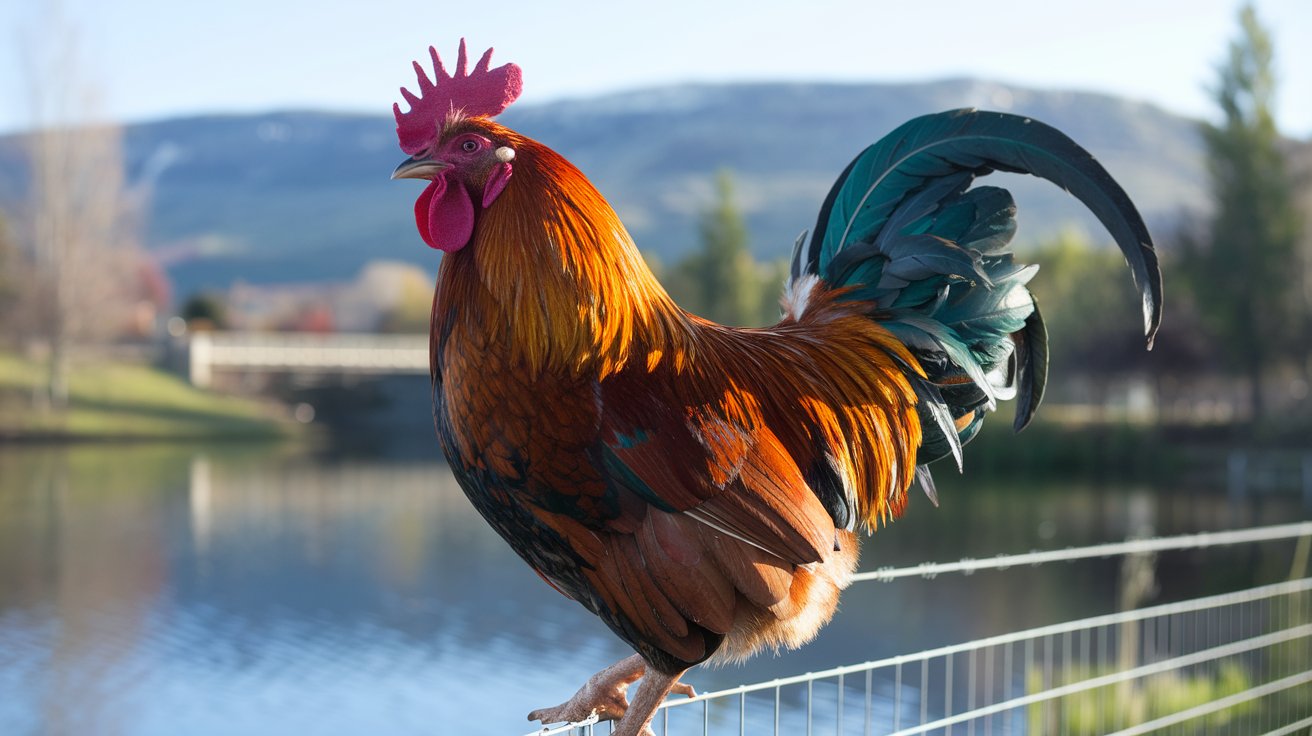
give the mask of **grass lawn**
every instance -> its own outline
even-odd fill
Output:
[[[90,363],[75,363],[71,366],[69,407],[62,411],[39,411],[33,407],[32,396],[43,382],[45,365],[0,351],[0,439],[120,440],[125,439],[270,439],[293,436],[299,429],[272,406],[249,399],[223,395],[194,388],[178,376],[148,366],[104,360]]]

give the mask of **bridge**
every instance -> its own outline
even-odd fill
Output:
[[[192,384],[201,387],[212,386],[215,370],[271,372],[306,372],[368,374],[427,374],[429,370],[429,336],[417,334],[400,335],[230,332],[197,332],[190,336],[188,348],[189,377]]]

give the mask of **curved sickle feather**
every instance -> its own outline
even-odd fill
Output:
[[[874,240],[901,202],[935,179],[963,171],[977,177],[998,170],[1039,176],[1061,186],[1085,204],[1107,228],[1124,254],[1142,298],[1147,344],[1150,349],[1159,326],[1162,312],[1162,277],[1147,227],[1126,193],[1094,157],[1060,131],[1032,119],[1003,113],[963,109],[919,117],[909,121],[861,153],[840,176],[822,206],[812,240],[805,254],[805,270],[827,277],[838,253],[854,244]]]

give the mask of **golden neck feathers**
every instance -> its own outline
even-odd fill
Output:
[[[578,169],[546,146],[502,128],[497,133],[515,150],[514,175],[494,205],[481,212],[470,246],[443,258],[434,310],[435,329],[447,319],[477,320],[531,370],[594,371],[603,377],[616,372],[636,358],[647,362],[649,369],[667,359],[682,367],[692,349],[688,317],[676,306],[652,274],[613,209]]]

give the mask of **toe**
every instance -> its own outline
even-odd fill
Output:
[[[563,722],[576,722],[585,719],[591,713],[582,713],[579,708],[570,708],[571,703],[565,703],[554,707],[535,710],[529,713],[527,719],[531,721],[535,720],[545,724]]]

